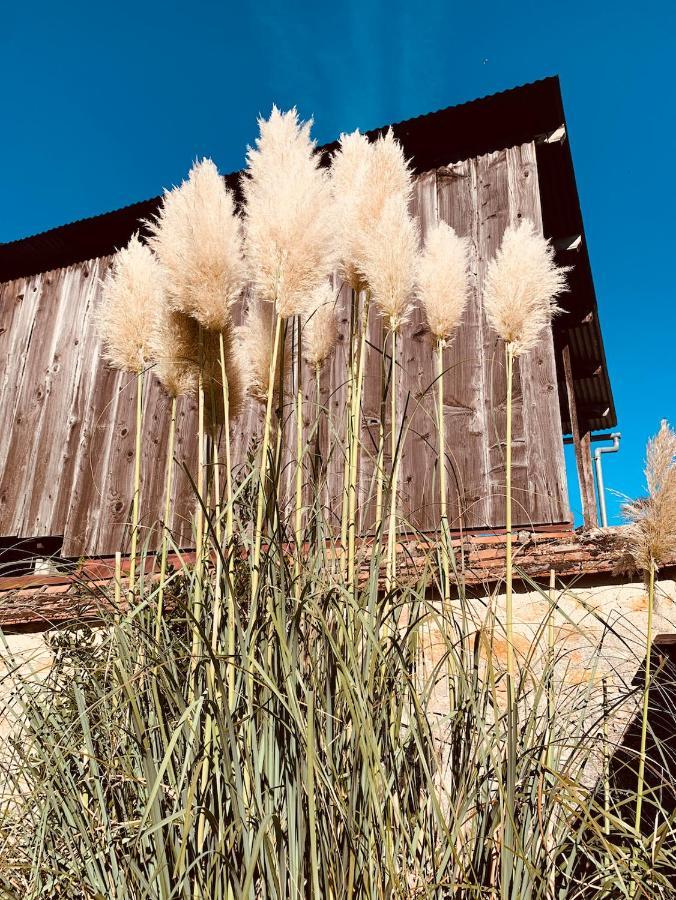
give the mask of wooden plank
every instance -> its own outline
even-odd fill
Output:
[[[573,375],[571,363],[570,345],[566,344],[563,349],[562,354],[564,373],[573,440],[575,449],[584,527],[588,529],[598,527],[597,507],[591,456],[591,436],[587,423],[579,420],[575,396]]]
[[[489,501],[487,421],[483,359],[484,325],[478,288],[478,214],[476,202],[476,169],[469,160],[437,170],[439,218],[469,240],[469,277],[470,291],[466,310],[451,346],[445,352],[445,372],[444,379],[446,442],[449,522],[451,529],[465,529],[484,526],[490,521]]]
[[[26,336],[25,349],[15,384],[16,414],[11,425],[7,455],[0,482],[0,493],[11,510],[7,525],[10,534],[24,536],[24,518],[32,484],[44,485],[45,448],[39,447],[42,424],[51,414],[50,396],[52,384],[51,365],[57,333],[67,310],[66,292],[60,288],[67,277],[67,269],[45,274],[40,280],[36,303]],[[49,428],[53,431],[60,423],[56,418]]]
[[[438,453],[435,437],[435,402],[434,383],[436,375],[434,356],[423,310],[418,302],[413,301],[411,317],[402,328],[398,343],[397,396],[397,414],[396,433],[400,436],[399,487],[399,513],[403,520],[402,532],[409,526],[416,530],[429,530],[438,527]],[[416,178],[411,211],[417,219],[423,244],[427,233],[438,222],[436,170]]]
[[[505,522],[505,451],[506,415],[506,376],[504,343],[491,328],[483,312],[483,356],[489,468],[489,521],[491,525]],[[488,263],[496,254],[509,221],[509,187],[507,165],[507,153],[503,150],[476,159],[478,207],[478,253],[479,293],[481,297]],[[529,523],[529,517],[521,502],[527,489],[528,477],[522,408],[523,402],[519,365],[515,369],[513,392],[513,432],[512,451],[513,519],[514,525]]]
[[[35,429],[34,452],[39,461],[39,470],[26,486],[26,509],[20,533],[28,535],[56,535],[64,533],[70,490],[67,494],[62,490],[72,484],[79,425],[78,409],[81,399],[82,370],[84,358],[79,349],[82,338],[82,323],[89,320],[98,297],[98,285],[107,265],[107,261],[95,261],[90,265],[70,267],[60,285],[63,296],[58,304],[59,314],[53,317],[53,349],[45,375],[48,385],[41,419]]]
[[[515,493],[515,502],[522,512],[517,521],[543,522],[570,521],[557,380],[552,330],[548,329],[534,349],[519,359],[523,422],[528,477],[520,497]],[[533,142],[507,149],[507,162],[510,224],[514,225],[522,219],[530,219],[539,231],[543,231],[535,147]]]

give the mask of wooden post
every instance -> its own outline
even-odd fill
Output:
[[[585,529],[598,527],[597,507],[591,455],[591,436],[587,423],[579,420],[576,406],[570,352],[570,346],[565,344],[562,355],[572,434],[576,457],[584,526]]]

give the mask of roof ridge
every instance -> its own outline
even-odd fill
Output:
[[[388,123],[364,131],[365,136],[375,135],[388,129],[399,130],[451,112],[456,112],[469,107],[479,105],[486,101],[504,98],[508,95],[514,95],[539,85],[552,84],[558,86],[559,80],[557,75],[550,75],[536,80],[454,104],[396,122]],[[22,244],[51,235],[62,230],[89,222],[93,222],[117,214],[129,213],[136,208],[146,207],[159,202],[162,193],[152,197],[120,206],[113,209],[87,216],[83,216],[31,234],[0,243],[0,251],[5,251]],[[323,155],[338,145],[339,137],[318,147],[317,151]],[[243,169],[225,173],[223,177],[231,179],[239,175]]]

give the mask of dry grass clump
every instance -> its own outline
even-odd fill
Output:
[[[255,148],[248,148],[246,170],[242,184],[245,201],[244,222],[245,246],[249,275],[258,297],[274,304],[282,318],[302,313],[307,309],[308,298],[332,269],[334,258],[334,228],[328,176],[315,152],[315,142],[309,137],[312,120],[301,124],[295,108],[284,114],[274,106],[270,118],[259,120],[260,133]]]
[[[417,281],[417,293],[425,313],[431,335],[438,341],[448,343],[460,322],[467,303],[469,286],[468,279],[469,243],[467,238],[461,238],[446,222],[440,222],[429,230],[418,262]]]
[[[639,571],[649,572],[653,564],[659,568],[676,550],[676,434],[663,419],[659,432],[648,442],[645,472],[648,493],[647,497],[626,503],[623,510],[624,515],[631,526],[626,546],[628,555]]]
[[[112,268],[103,283],[102,301],[99,310],[99,331],[103,341],[103,355],[115,368],[137,374],[143,371],[152,359],[152,340],[156,321],[163,302],[161,276],[157,262],[151,251],[140,240],[137,232],[131,238],[126,248],[119,251],[113,259]]]
[[[557,266],[554,260],[554,248],[538,232],[532,222],[524,219],[517,226],[509,226],[505,231],[500,249],[488,267],[484,289],[484,306],[490,323],[504,341],[512,346],[513,356],[519,356],[536,346],[543,332],[560,309],[555,302],[558,295],[566,289],[566,268]]]
[[[335,292],[330,282],[326,281],[316,289],[312,296],[310,304],[310,310],[304,323],[302,332],[304,356],[309,365],[316,370],[321,368],[334,351],[338,338],[338,323]]]
[[[165,193],[160,211],[148,224],[151,231],[150,244],[159,259],[165,278],[168,303],[172,310],[192,317],[207,330],[217,331],[226,330],[230,324],[230,309],[242,291],[245,281],[245,268],[242,253],[241,223],[236,214],[232,192],[228,190],[213,161],[204,159],[192,166],[188,178],[180,186]]]

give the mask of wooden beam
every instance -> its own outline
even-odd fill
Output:
[[[563,349],[562,355],[572,434],[576,457],[584,526],[586,530],[598,526],[597,507],[590,446],[591,442],[591,435],[586,421],[578,419],[578,410],[575,397],[570,351],[570,347],[567,343]]]

